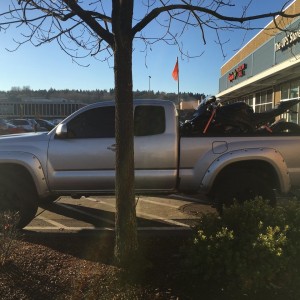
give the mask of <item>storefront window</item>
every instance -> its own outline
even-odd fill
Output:
[[[292,83],[291,81],[290,94],[290,98],[298,98],[299,96],[299,82],[297,81],[293,81]]]
[[[259,113],[268,110],[272,109],[273,103],[273,90],[266,90],[268,91],[263,91],[255,94],[255,105],[254,110]]]
[[[289,99],[289,92],[290,84],[288,83],[284,83],[286,84],[281,85],[281,100],[285,99]]]
[[[293,122],[299,124],[299,118],[298,114],[299,110],[299,104],[298,104],[293,107],[287,112],[281,115],[281,119],[282,118],[289,122]]]
[[[243,101],[244,102],[253,108],[253,95],[251,95],[253,94],[242,97],[239,101]]]
[[[300,82],[297,80],[287,83],[281,85],[281,101],[285,101],[291,99],[300,97],[299,96],[299,88]],[[292,122],[299,123],[299,118],[298,114],[299,110],[299,104],[298,104],[291,108],[292,109],[285,113],[281,115],[281,118],[283,118],[287,121]]]
[[[299,104],[295,105],[289,112],[289,121],[296,123],[299,123],[298,117],[299,105]]]

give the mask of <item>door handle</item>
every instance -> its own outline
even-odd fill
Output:
[[[112,144],[112,145],[107,147],[108,150],[112,150],[110,151],[116,152],[116,144]]]

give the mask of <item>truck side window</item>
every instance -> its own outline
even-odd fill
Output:
[[[165,111],[163,106],[145,105],[141,106],[136,106],[134,114],[134,136],[146,136],[160,134],[165,131]]]
[[[111,138],[115,137],[115,106],[108,106],[106,107],[101,107],[89,110],[84,112],[77,116],[73,119],[67,124],[69,136],[71,138]]]

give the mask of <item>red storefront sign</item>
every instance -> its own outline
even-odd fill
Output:
[[[247,67],[247,63],[246,65],[245,63],[241,65],[236,68],[233,72],[229,73],[228,78],[229,81],[231,82],[237,79],[238,78],[243,77],[245,74],[245,70]]]

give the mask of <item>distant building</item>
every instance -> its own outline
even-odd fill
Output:
[[[71,100],[61,99],[49,99],[31,98],[27,98],[20,101],[8,101],[4,99],[0,99],[0,117],[5,118],[42,118],[46,119],[59,118],[64,118],[77,110],[86,105],[82,103],[77,103]]]
[[[182,101],[181,100],[180,105],[179,109],[182,110],[194,110],[199,106],[200,102],[200,100],[192,99],[194,100]]]
[[[182,101],[180,103],[179,107],[176,108],[178,108],[179,118],[180,121],[183,122],[186,120],[190,119],[195,111],[195,110],[199,105],[201,101],[202,100],[191,99],[190,100]]]
[[[271,108],[280,101],[299,98],[300,92],[300,18],[288,19],[279,16],[275,18],[276,26],[271,22],[253,38],[230,59],[221,67],[221,76],[219,80],[219,92],[217,96],[225,101],[232,102],[242,100],[252,106],[255,112],[262,112]],[[300,123],[299,114],[299,103],[290,114],[283,116],[289,121]],[[287,13],[294,14],[300,12],[300,0],[295,0],[290,4],[286,10]],[[277,29],[282,28],[282,30]]]

